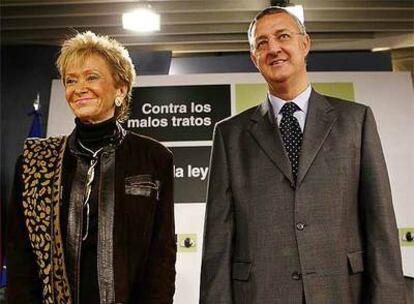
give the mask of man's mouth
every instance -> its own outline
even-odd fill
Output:
[[[275,60],[271,60],[269,64],[269,65],[274,66],[276,66],[281,65],[287,61],[286,59],[273,59]]]

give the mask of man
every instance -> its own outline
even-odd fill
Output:
[[[285,304],[304,303],[313,304],[404,303],[404,285],[396,224],[392,204],[387,171],[374,118],[370,109],[366,106],[318,94],[310,86],[306,70],[306,57],[310,49],[310,40],[302,23],[283,8],[271,7],[258,14],[251,24],[248,32],[252,60],[268,83],[268,99],[260,105],[218,124],[215,129],[207,203],[201,283],[200,304],[257,304],[278,303]]]

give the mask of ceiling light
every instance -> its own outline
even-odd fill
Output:
[[[375,52],[379,52],[388,51],[392,49],[389,47],[375,47],[377,48],[372,48],[372,50],[370,51]]]
[[[294,15],[300,20],[303,25],[304,23],[304,13],[303,6],[301,5],[291,5],[293,6],[288,6],[284,7],[285,9]]]
[[[128,13],[123,13],[122,18],[123,28],[126,29],[139,32],[152,32],[160,30],[160,15],[156,13],[150,9],[138,9]]]
[[[281,7],[287,10],[292,14],[295,15],[304,25],[304,13],[303,6],[301,5],[296,5],[292,3],[291,4],[289,0],[271,0],[270,3],[271,6],[276,6]]]

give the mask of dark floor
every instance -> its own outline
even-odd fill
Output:
[[[405,304],[414,304],[414,278],[412,278],[406,277],[406,287],[407,303]],[[5,300],[4,294],[5,290],[6,289],[2,288],[0,290],[0,304],[2,304],[6,303]]]
[[[406,280],[406,286],[407,304],[414,304],[414,278],[412,278],[406,277],[405,282]]]

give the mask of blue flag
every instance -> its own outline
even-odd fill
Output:
[[[6,275],[7,271],[6,264],[6,260],[5,258],[2,264],[1,262],[0,279],[0,288],[2,288],[6,286]]]
[[[0,227],[0,273],[0,288],[3,288],[6,284],[6,261],[4,255],[4,250],[3,252],[4,246],[3,248],[4,244],[3,233],[4,232],[3,227]],[[3,212],[4,210],[3,205],[0,205],[0,212]],[[5,214],[0,214],[2,222],[3,222],[4,218],[3,215]],[[0,200],[0,204],[2,203]]]
[[[39,107],[34,104],[35,110],[31,112],[27,115],[32,116],[33,116],[33,120],[31,126],[28,136],[29,137],[42,137],[41,119],[41,115],[39,111]],[[0,252],[0,288],[1,288],[5,287],[6,283],[6,277],[7,269],[6,264],[7,266],[6,257],[2,255],[4,254],[3,249],[1,245]],[[39,104],[39,95],[36,100],[35,103]]]
[[[39,111],[37,110],[35,110],[28,114],[31,116],[34,115],[30,131],[28,137],[41,137],[42,132],[41,127],[41,115]]]

